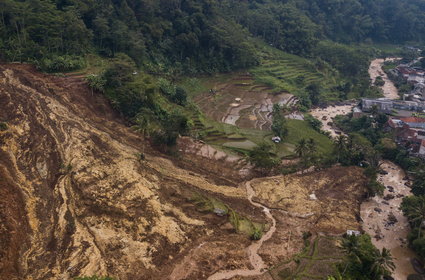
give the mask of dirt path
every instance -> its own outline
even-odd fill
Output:
[[[276,221],[272,214],[270,213],[270,209],[261,204],[257,203],[252,200],[255,195],[255,193],[249,181],[244,184],[246,185],[247,197],[250,203],[257,207],[262,208],[268,219],[272,220],[272,225],[268,232],[258,241],[251,244],[247,249],[249,257],[250,263],[255,268],[251,270],[245,269],[226,271],[219,272],[209,277],[208,280],[217,280],[228,279],[232,278],[236,276],[242,276],[246,277],[251,276],[257,276],[263,274],[263,272],[267,267],[264,262],[262,258],[259,256],[258,252],[264,242],[270,239],[276,230]]]
[[[386,59],[376,59],[372,61],[369,69],[369,73],[371,80],[372,84],[375,83],[377,77],[381,76],[385,83],[381,88],[383,91],[384,97],[390,99],[399,99],[398,89],[396,88],[394,84],[389,78],[387,74],[383,71],[382,67],[385,61],[394,61],[398,59],[396,58],[388,58]]]
[[[405,174],[400,167],[389,161],[383,161],[381,168],[389,174],[384,175],[379,175],[378,179],[386,188],[384,194],[384,198],[380,197],[375,197],[370,200],[363,203],[361,207],[361,217],[363,221],[363,228],[372,238],[373,244],[379,249],[386,248],[391,250],[396,268],[392,275],[396,279],[406,279],[409,274],[414,274],[415,272],[409,260],[415,257],[413,251],[408,248],[406,238],[409,232],[409,225],[407,219],[399,208],[404,196],[410,195],[410,188],[406,185]],[[395,217],[397,221],[395,224],[389,223],[390,215]]]

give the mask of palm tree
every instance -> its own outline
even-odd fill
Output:
[[[359,259],[359,255],[361,254],[361,250],[359,240],[357,236],[353,235],[350,235],[348,236],[342,240],[341,246],[343,250],[347,255],[355,257],[357,259]]]
[[[142,110],[142,112],[137,115],[135,119],[135,124],[136,122],[135,129],[136,131],[142,134],[143,138],[142,147],[142,154],[144,153],[145,149],[146,136],[147,137],[149,137],[150,133],[154,130],[154,124],[151,117],[150,116],[150,112],[146,111],[147,110]]]
[[[354,235],[350,235],[352,236],[348,236],[342,240],[341,247],[345,254],[351,258],[355,261],[361,263],[361,258],[360,260],[361,252],[361,248],[358,237]],[[344,275],[349,265],[349,262],[347,262],[344,270],[342,274]]]
[[[373,273],[377,276],[382,276],[388,274],[388,272],[395,270],[395,265],[392,256],[389,249],[383,248],[381,253],[377,249],[376,254],[374,261],[372,265],[372,269]]]
[[[341,154],[346,151],[347,147],[347,138],[345,135],[341,135],[337,137],[334,142],[334,145],[336,149],[337,156],[337,160],[339,163],[341,155]]]
[[[306,139],[302,138],[296,145],[295,152],[300,158],[304,158],[306,154],[308,151],[308,144],[306,140]]]
[[[312,138],[311,138],[307,141],[307,145],[308,151],[310,154],[313,154],[317,152],[317,146],[316,141]]]
[[[425,196],[419,196],[419,203],[411,208],[410,212],[408,215],[408,219],[411,224],[415,225],[419,225],[418,228],[418,240],[421,236],[422,230],[422,226],[425,220]]]

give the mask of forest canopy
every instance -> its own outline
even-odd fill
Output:
[[[257,65],[258,59],[254,45],[254,38],[259,38],[274,47],[293,54],[309,57],[315,55],[319,42],[325,40],[342,43],[363,42],[394,43],[400,44],[411,41],[423,42],[425,34],[425,0],[283,0],[143,0],[2,0],[0,4],[0,58],[9,61],[31,61],[47,68],[57,69],[78,68],[82,62],[78,58],[88,52],[95,52],[103,56],[112,57],[119,53],[126,53],[140,66],[154,72],[170,66],[186,73],[225,71]]]

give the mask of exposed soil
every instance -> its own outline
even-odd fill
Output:
[[[260,210],[253,206],[246,200],[245,189],[217,184],[219,177],[212,174],[206,176],[195,171],[180,168],[152,151],[147,151],[147,159],[139,162],[137,155],[141,150],[142,139],[125,125],[100,95],[93,94],[80,79],[48,76],[37,72],[29,65],[0,65],[0,119],[8,124],[8,130],[1,133],[0,166],[0,279],[67,279],[83,275],[110,275],[120,279],[167,279],[177,265],[197,246],[206,241],[202,247],[203,253],[195,260],[196,266],[188,276],[174,279],[202,279],[206,275],[233,263],[229,268],[249,266],[244,248],[250,243],[246,236],[235,233],[232,228],[220,227],[226,220],[215,215],[199,212],[189,200],[194,192],[202,192],[219,197],[236,204],[235,209],[261,221],[266,221]]]
[[[258,253],[259,250],[264,243],[272,237],[276,230],[276,220],[270,212],[270,209],[258,203],[252,201],[255,194],[250,182],[246,183],[247,198],[251,204],[257,207],[262,208],[268,219],[272,221],[270,229],[264,234],[260,240],[251,244],[247,249],[248,256],[253,269],[245,269],[237,270],[221,271],[209,277],[208,280],[218,280],[229,279],[236,276],[254,276],[261,275],[267,267],[260,255]]]
[[[66,279],[86,275],[109,275],[119,279],[206,279],[219,271],[254,271],[255,275],[270,267],[294,256],[303,246],[302,232],[308,231],[331,234],[344,232],[347,228],[358,228],[359,198],[362,194],[363,178],[359,169],[334,168],[329,170],[307,174],[258,179],[251,181],[252,191],[244,182],[250,175],[238,171],[245,164],[239,158],[225,155],[209,146],[181,139],[182,156],[178,158],[166,157],[146,147],[146,160],[141,161],[138,157],[143,139],[126,126],[100,94],[93,94],[81,79],[56,77],[38,73],[29,65],[0,65],[0,120],[7,123],[8,129],[0,135],[0,279]],[[191,200],[195,192],[221,200],[252,221],[266,225],[262,242],[251,242],[247,236],[236,233],[226,218],[200,211]],[[267,274],[257,277],[266,279]]]

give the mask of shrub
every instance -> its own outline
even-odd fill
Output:
[[[313,129],[319,132],[321,132],[322,124],[323,123],[319,120],[315,118],[311,115],[310,114],[306,114],[305,117],[305,119],[310,125]]]
[[[86,77],[86,79],[90,88],[91,88],[98,91],[103,92],[105,88],[106,81],[103,75],[97,75],[91,74]]]
[[[279,160],[271,154],[271,146],[266,143],[262,143],[257,147],[252,150],[249,154],[249,160],[253,165],[254,163],[255,167],[260,169],[264,172],[268,172],[279,164]]]
[[[0,122],[0,131],[6,131],[8,129],[8,125],[4,122]]]
[[[254,240],[260,240],[263,234],[262,229],[260,228],[254,228],[253,233],[251,235],[251,239]]]
[[[38,68],[46,72],[63,72],[76,70],[85,67],[85,62],[84,58],[78,56],[62,55],[64,56],[53,55],[51,56],[43,59],[37,63]]]

